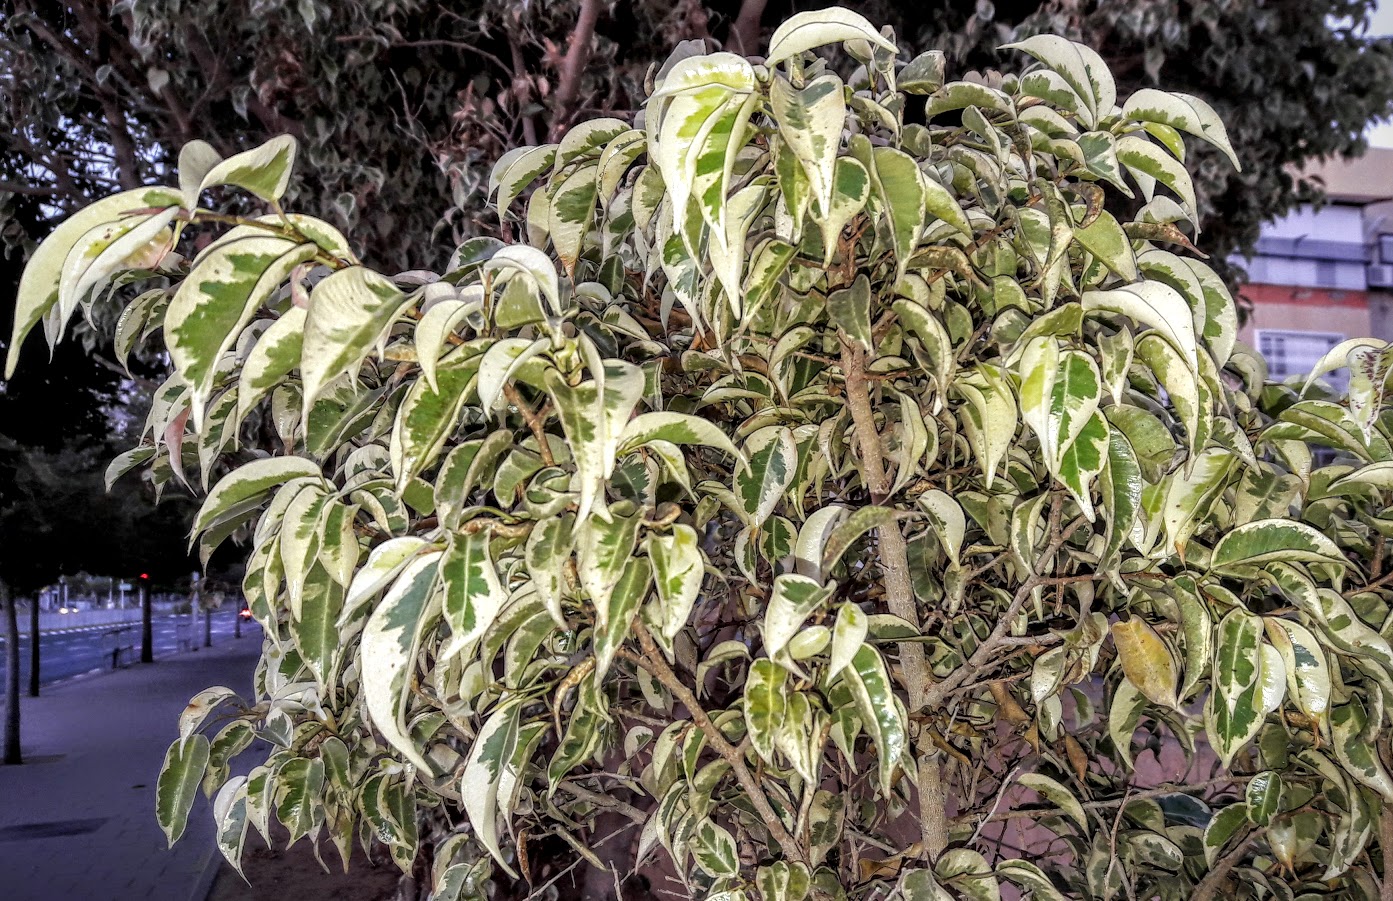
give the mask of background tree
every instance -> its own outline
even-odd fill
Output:
[[[9,190],[7,239],[23,243],[43,233],[54,218],[117,186],[128,188],[169,174],[178,148],[194,139],[210,140],[224,155],[285,132],[299,137],[306,161],[287,197],[293,204],[348,231],[366,260],[387,270],[444,263],[421,252],[441,227],[456,239],[489,231],[484,184],[491,163],[511,147],[555,138],[579,117],[637,110],[647,70],[682,39],[752,51],[772,27],[795,10],[787,0],[721,3],[582,0],[542,4],[398,2],[287,2],[188,4],[170,0],[42,2],[15,0],[0,18],[0,201]],[[907,52],[940,47],[954,71],[1002,64],[997,46],[1045,30],[1097,46],[1125,92],[1162,84],[1203,97],[1226,119],[1242,174],[1202,147],[1193,161],[1207,248],[1220,261],[1255,241],[1259,224],[1307,197],[1293,183],[1286,166],[1359,149],[1367,123],[1389,114],[1393,88],[1393,49],[1364,31],[1375,0],[1232,2],[1228,0],[966,0],[915,5],[874,0],[844,5],[894,25]],[[430,198],[445,196],[455,204],[444,220]]]
[[[161,581],[187,575],[192,563],[187,554],[187,494],[182,502],[171,492],[171,503],[157,508],[152,485],[131,480],[106,489],[103,474],[112,457],[128,446],[138,433],[149,406],[141,387],[152,366],[133,359],[137,380],[123,375],[118,367],[100,359],[110,351],[90,352],[101,345],[100,329],[82,321],[74,330],[86,340],[66,343],[53,350],[53,367],[33,367],[0,383],[0,537],[8,551],[0,557],[0,576],[22,600],[62,575],[85,571],[122,576],[145,570]],[[0,261],[0,279],[15,283],[23,261],[14,255]],[[13,325],[13,308],[0,309],[0,326],[8,337]]]

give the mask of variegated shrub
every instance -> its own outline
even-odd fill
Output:
[[[332,841],[347,862],[355,836],[380,843],[438,899],[483,896],[488,882],[545,881],[532,865],[541,841],[672,881],[678,894],[742,901],[818,898],[1039,898],[1377,898],[1379,817],[1393,797],[1385,723],[1393,704],[1389,554],[1393,421],[1383,399],[1393,355],[1378,341],[1343,344],[1320,367],[1353,370],[1347,401],[1316,386],[1267,385],[1262,361],[1238,342],[1235,302],[1191,243],[1196,203],[1185,161],[1194,138],[1232,159],[1223,125],[1200,98],[1148,89],[1122,99],[1096,53],[1051,35],[1020,42],[1024,73],[947,83],[939,54],[900,61],[891,35],[837,9],[796,16],[776,32],[763,63],[683,45],[658,72],[637,121],[589,120],[554,144],[509,152],[493,173],[502,236],[460,246],[447,273],[376,274],[331,226],[279,208],[296,145],[286,138],[222,161],[203,143],[183,150],[178,185],[120,193],[73,216],[40,247],[24,276],[10,363],[35,324],[53,341],[94,294],[132,295],[116,333],[120,354],[161,330],[173,372],[156,397],[143,443],[113,464],[112,477],[144,467],[158,484],[212,485],[193,530],[205,553],[232,537],[250,547],[243,590],[266,635],[253,698],[211,688],[189,705],[160,780],[159,818],[177,840],[199,788],[213,797],[220,848],[236,865],[248,826]],[[258,737],[275,749],[245,775],[230,776],[232,760]],[[217,214],[199,203],[233,193],[264,215]]]

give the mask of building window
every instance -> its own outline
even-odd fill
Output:
[[[1259,350],[1267,361],[1270,377],[1277,382],[1293,377],[1305,378],[1327,352],[1344,340],[1344,335],[1336,333],[1270,329],[1257,329],[1256,334]],[[1333,389],[1342,394],[1347,389],[1349,373],[1347,369],[1343,368],[1322,376]]]
[[[1331,260],[1317,260],[1315,266],[1315,282],[1317,286],[1330,288],[1337,287],[1337,264]]]

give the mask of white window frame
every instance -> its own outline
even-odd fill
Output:
[[[1257,348],[1269,365],[1269,376],[1277,382],[1293,377],[1304,378],[1327,351],[1345,340],[1346,336],[1340,333],[1295,329],[1267,328],[1269,329],[1255,329],[1254,337]],[[1312,356],[1307,367],[1301,371],[1294,367],[1288,368],[1284,366],[1282,371],[1278,370],[1264,345],[1273,339],[1280,340],[1286,338],[1295,339],[1303,342],[1322,341],[1326,344],[1326,348]],[[1322,378],[1341,394],[1348,388],[1349,370],[1342,368],[1333,372],[1325,374]]]

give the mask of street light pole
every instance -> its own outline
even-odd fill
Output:
[[[141,663],[153,663],[152,640],[152,607],[147,574],[142,573],[141,578],[137,585],[137,590],[140,596],[142,625],[141,630]]]

